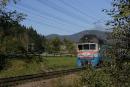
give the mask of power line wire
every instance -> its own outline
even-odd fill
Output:
[[[59,30],[60,28],[62,32],[63,31],[67,33],[71,32],[70,31],[66,31],[66,29],[57,27],[57,26],[52,25],[39,21],[37,21],[33,19],[27,18],[29,21],[32,21],[38,24],[42,24],[46,26],[52,28],[50,29],[55,29],[55,31],[59,32]]]
[[[41,23],[41,21],[37,21],[33,19],[31,19],[36,17],[33,15],[30,16],[31,18],[26,18],[27,20],[35,22],[35,23],[44,25],[52,28],[56,30],[63,29],[61,30],[67,32],[65,33],[71,32],[63,28],[58,27],[54,25],[49,24],[42,21]],[[43,19],[41,16],[37,16],[40,17],[40,20],[44,20]],[[12,10],[10,9],[8,8],[8,10]]]
[[[71,24],[79,27],[86,28],[86,27],[78,24],[70,21],[56,16],[48,13],[46,12],[42,12],[44,11],[40,12],[42,11],[39,12],[37,12],[49,17],[50,18],[52,18],[65,23],[67,24]],[[29,9],[33,10],[31,11],[37,10],[39,9],[36,9],[28,5],[24,6],[26,5],[22,5],[22,7]]]
[[[57,22],[57,21],[46,17],[45,16],[43,17],[44,16],[40,14],[35,12],[36,11],[31,11],[27,10],[28,8],[23,7],[25,8],[21,7],[19,8],[17,8],[23,11],[26,11],[28,13],[32,13],[30,14],[37,17],[37,16],[43,19],[51,21]],[[58,21],[59,23],[60,24],[65,24],[67,23],[62,23]]]
[[[55,17],[59,19],[59,18],[59,17],[53,15],[53,16],[48,13],[44,12],[47,16],[53,18],[54,20],[55,18],[53,17]],[[47,25],[57,29],[61,29],[59,28],[58,28],[55,26],[48,24],[45,23],[45,25]],[[34,11],[34,8],[32,7],[31,6],[31,10]],[[62,20],[63,23],[64,21],[65,20],[60,18],[61,19],[60,22]],[[69,21],[65,19],[67,24],[70,24],[67,22]],[[40,12],[41,13],[44,11]],[[24,5],[23,7],[25,7]],[[40,15],[39,17],[41,17]],[[35,9],[35,10],[36,10],[37,9]],[[48,15],[49,15],[50,16],[48,16]],[[77,24],[76,25],[77,27]],[[83,27],[84,27],[84,26],[83,25]],[[64,30],[64,29],[63,28],[63,30]]]
[[[57,11],[65,15],[78,20],[85,23],[86,25],[87,23],[90,24],[90,22],[81,17],[76,15],[69,11],[64,9],[63,7],[59,6],[58,5],[54,3],[49,1],[50,0],[45,1],[41,0],[37,0],[42,4],[43,4],[48,7]],[[51,4],[51,5],[50,6],[50,4]],[[71,15],[72,14],[74,15]]]
[[[62,0],[57,0],[59,1],[65,5],[73,9],[81,14],[85,16],[89,16],[88,17],[95,20],[96,18],[87,14],[79,9],[73,6],[66,2]]]

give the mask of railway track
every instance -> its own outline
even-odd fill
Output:
[[[19,84],[30,82],[35,81],[49,79],[59,77],[63,75],[67,75],[72,74],[76,72],[81,71],[87,69],[84,67],[80,68],[77,68],[65,70],[55,71],[51,72],[47,72],[36,74],[28,75],[20,76],[5,78],[0,78],[0,87],[6,87],[15,86]]]

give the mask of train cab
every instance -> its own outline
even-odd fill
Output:
[[[98,43],[78,43],[77,46],[77,64],[79,67],[86,66],[84,65],[89,64],[93,66],[93,67],[97,66],[100,62],[100,58],[101,60],[99,52],[100,48]]]

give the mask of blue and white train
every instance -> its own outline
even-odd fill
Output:
[[[77,46],[77,65],[80,67],[87,65],[85,64],[90,64],[94,67],[98,66],[100,64],[101,60],[100,52],[98,51],[100,51],[100,47],[98,43],[78,43]]]

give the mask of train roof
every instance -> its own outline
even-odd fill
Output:
[[[93,43],[95,42],[91,43],[93,42],[88,42],[84,43],[77,43],[77,45],[89,44],[99,44],[97,43]]]
[[[86,36],[82,37],[78,43],[78,44],[81,43],[94,43],[103,44],[103,40],[102,40],[95,35],[88,34],[90,35],[84,35]]]

